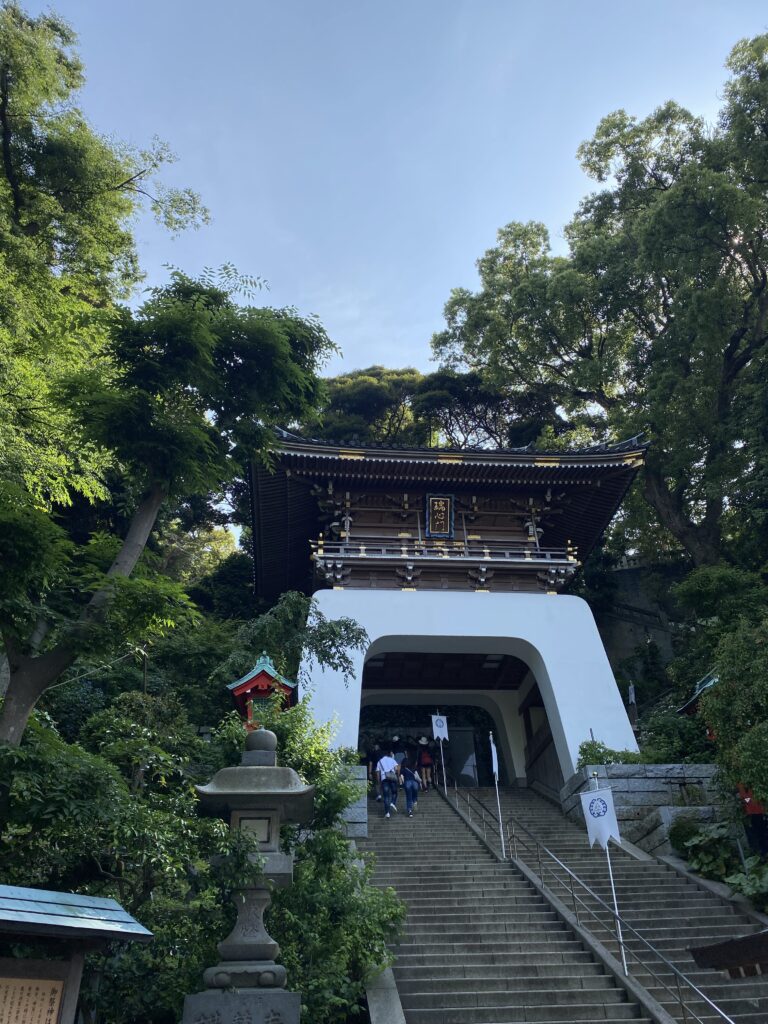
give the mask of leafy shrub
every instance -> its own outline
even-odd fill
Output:
[[[657,710],[641,723],[639,741],[643,763],[663,764],[668,763],[688,763],[701,764],[711,763],[715,755],[712,743],[707,738],[706,724],[698,715],[690,716],[678,714],[674,709],[668,707]]]
[[[753,856],[746,859],[745,863],[746,869],[727,876],[725,880],[733,889],[750,899],[756,908],[762,911],[768,911],[768,863],[758,856]]]
[[[740,866],[737,848],[731,832],[731,826],[722,822],[703,826],[693,836],[684,843],[687,858],[690,868],[704,877],[723,882],[727,876],[737,870]]]
[[[0,882],[114,897],[155,934],[154,942],[88,958],[81,1001],[85,1024],[176,1024],[184,995],[200,989],[202,970],[218,961],[216,946],[233,924],[232,891],[247,885],[253,874],[247,858],[254,837],[229,829],[222,820],[200,817],[192,782],[223,764],[237,762],[245,738],[241,721],[230,715],[206,745],[196,737],[177,701],[129,692],[115,700],[108,711],[98,711],[82,726],[81,739],[90,749],[66,742],[39,711],[34,714],[20,748],[0,747],[0,780],[12,780],[5,790],[5,813],[0,822]],[[268,922],[289,972],[289,984],[303,992],[303,1020],[317,1024],[344,1024],[359,1012],[369,972],[388,962],[388,947],[405,913],[393,890],[380,891],[369,884],[371,864],[361,865],[338,827],[340,815],[359,792],[347,769],[351,753],[330,748],[331,728],[315,725],[305,702],[287,711],[265,710],[264,719],[279,735],[279,758],[316,788],[315,813],[308,832],[289,826],[282,831],[283,848],[296,852],[295,885],[276,891]]]
[[[643,762],[640,753],[627,750],[613,750],[600,741],[596,740],[589,740],[580,743],[577,765],[577,770],[589,765],[635,764]]]
[[[700,821],[690,815],[679,815],[675,819],[668,832],[668,838],[671,845],[681,856],[686,857],[689,852],[686,848],[686,843],[697,835],[700,828]]]

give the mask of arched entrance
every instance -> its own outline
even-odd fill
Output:
[[[432,739],[432,717],[436,710],[435,704],[405,704],[398,702],[394,693],[383,697],[364,693],[360,719],[359,750],[367,753],[392,745],[402,750],[408,759],[416,759],[423,750],[433,759],[433,779],[442,779],[442,757],[449,777],[462,787],[491,786],[493,781],[489,736],[491,730],[498,745],[499,727],[491,714],[478,704],[439,704],[439,712],[448,721],[450,738],[441,751],[438,743]],[[503,752],[499,748],[500,781],[504,784],[514,780],[514,770],[510,778]]]
[[[355,677],[346,685],[339,672],[316,670],[312,671],[312,701],[317,718],[339,722],[338,744],[351,746],[357,743],[361,702],[375,695],[363,686],[365,665],[392,654],[481,656],[486,664],[509,658],[526,666],[526,673],[516,688],[495,691],[469,679],[456,690],[446,685],[429,689],[418,678],[409,678],[390,698],[402,704],[425,704],[424,689],[428,689],[430,702],[439,697],[444,704],[455,703],[486,702],[486,708],[499,722],[499,742],[508,765],[514,765],[515,778],[526,782],[526,747],[545,724],[551,738],[550,776],[567,780],[575,770],[579,745],[593,733],[595,737],[615,748],[638,748],[588,605],[577,597],[542,594],[481,594],[450,591],[391,591],[329,590],[315,594],[319,608],[327,617],[350,616],[367,630],[371,644],[366,652],[355,654]]]

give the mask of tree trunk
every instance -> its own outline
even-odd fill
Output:
[[[670,491],[658,469],[652,465],[647,464],[643,472],[643,494],[646,500],[655,510],[661,523],[679,542],[690,556],[696,567],[717,564],[722,558],[721,548],[711,530],[698,526],[689,519],[674,496]]]
[[[11,675],[0,716],[0,742],[13,746],[19,745],[30,715],[42,695],[76,659],[77,654],[65,637],[55,648],[41,655],[25,655],[17,651],[12,644],[6,643]],[[143,497],[133,516],[128,532],[107,575],[125,577],[130,575],[145,548],[159,511],[168,493],[167,484],[155,484]],[[98,619],[104,614],[111,598],[112,591],[108,585],[96,592],[85,607],[78,623],[73,625],[72,632]]]
[[[43,693],[75,660],[76,654],[62,644],[53,650],[41,656],[26,656],[9,651],[10,679],[0,717],[0,742],[13,746],[19,745],[31,713]]]

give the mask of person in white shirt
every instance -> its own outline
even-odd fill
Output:
[[[400,769],[392,751],[382,755],[376,767],[377,774],[381,785],[386,818],[390,818],[390,812],[397,812],[397,799],[400,773]]]

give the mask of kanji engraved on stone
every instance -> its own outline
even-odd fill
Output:
[[[232,1018],[232,1024],[252,1024],[253,1019],[250,1010],[246,1008],[242,1008],[237,1010]]]
[[[265,1019],[265,1024],[283,1024],[283,1020],[282,1015],[278,1012],[273,1010],[269,1011]]]
[[[194,1021],[194,1024],[222,1024],[222,1020],[219,1011],[215,1011],[214,1013],[204,1013],[198,1014]]]

